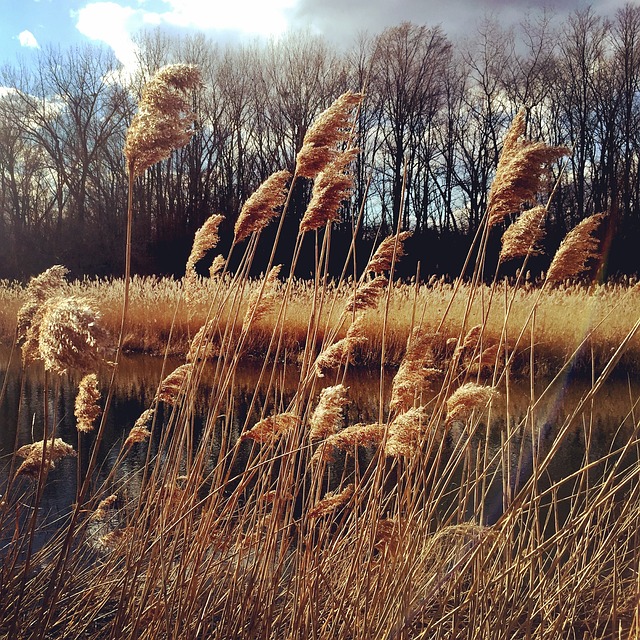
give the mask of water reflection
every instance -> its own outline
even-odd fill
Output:
[[[8,466],[14,448],[42,438],[45,406],[51,423],[56,425],[56,435],[73,444],[80,452],[79,460],[68,458],[61,460],[48,478],[43,502],[50,518],[63,516],[75,500],[77,468],[85,466],[92,435],[79,435],[75,428],[74,405],[79,378],[75,376],[47,379],[41,367],[33,366],[23,372],[16,355],[9,366],[10,351],[4,347],[0,352],[0,385],[5,381],[5,390],[0,402],[0,480],[6,479]],[[487,454],[495,471],[483,498],[483,519],[487,522],[495,521],[512,492],[530,476],[534,452],[544,457],[561,426],[590,387],[587,382],[561,379],[550,389],[528,417],[530,395],[529,382],[510,386],[493,408],[488,432],[482,427],[469,440],[468,459],[475,460]],[[623,446],[634,428],[634,402],[640,395],[640,383],[619,379],[607,384],[576,418],[562,446],[540,481],[543,486],[573,473],[587,463],[605,458],[612,451]],[[100,453],[105,471],[111,467],[127,434],[142,411],[150,406],[162,376],[180,364],[177,360],[163,363],[162,359],[148,356],[124,358],[117,377],[116,388]],[[377,422],[380,389],[378,371],[353,370],[347,378],[350,402],[345,423]],[[234,400],[235,410],[232,427],[237,437],[245,420],[247,408],[256,389],[259,366],[249,364],[238,368],[234,386],[238,391]],[[272,405],[285,404],[296,389],[299,373],[290,365],[279,372],[277,384],[268,401]],[[146,460],[146,446],[132,449],[122,468],[122,473],[134,473]],[[196,433],[207,407],[208,391],[205,382],[200,395],[201,415],[196,418]],[[477,517],[478,504],[456,505]],[[456,447],[455,438],[464,437],[453,426],[448,447]],[[621,464],[625,465],[637,460],[638,454],[635,448]],[[590,471],[591,475],[602,474],[607,463],[603,462]],[[157,417],[161,424],[168,422],[168,414],[160,409]],[[109,373],[105,370],[100,377],[104,395]],[[539,395],[545,386],[540,382],[535,392]],[[261,402],[265,402],[265,389],[260,390]],[[558,491],[572,490],[569,483]],[[510,477],[502,479],[503,468]],[[391,379],[387,376],[387,396]]]

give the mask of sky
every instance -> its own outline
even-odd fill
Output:
[[[125,67],[131,65],[136,55],[131,35],[143,28],[164,27],[173,31],[193,32],[202,31],[218,41],[225,42],[247,39],[278,37],[289,29],[304,29],[324,35],[337,46],[352,43],[359,32],[378,33],[405,20],[431,26],[440,25],[446,34],[455,39],[472,34],[484,17],[492,17],[507,25],[519,21],[527,12],[551,5],[559,18],[576,9],[587,7],[588,0],[158,0],[0,0],[0,64],[15,62],[18,56],[28,58],[41,47],[60,45],[64,47],[93,41],[108,45]],[[591,4],[599,15],[611,15],[628,0],[593,0]]]

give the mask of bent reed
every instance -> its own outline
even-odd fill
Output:
[[[84,375],[77,402],[78,442],[89,447],[89,465],[80,464],[77,500],[42,546],[37,546],[44,489],[56,472],[55,461],[78,452],[56,436],[56,421],[45,412],[40,440],[15,449],[0,501],[3,564],[0,570],[0,634],[24,638],[505,638],[634,638],[640,634],[639,600],[640,462],[638,425],[598,465],[590,459],[565,478],[552,475],[565,440],[578,431],[588,442],[598,434],[587,409],[606,378],[634,344],[638,314],[631,316],[637,289],[557,287],[550,279],[534,289],[520,279],[511,287],[480,285],[487,234],[500,232],[504,215],[529,210],[545,163],[563,151],[525,140],[521,115],[507,135],[497,184],[467,283],[394,284],[394,270],[407,234],[401,229],[384,241],[361,280],[330,283],[326,269],[331,227],[349,190],[352,126],[364,95],[349,93],[339,97],[308,131],[293,175],[278,174],[252,198],[231,250],[242,255],[235,274],[219,261],[208,279],[194,277],[193,266],[216,245],[218,218],[213,217],[196,237],[184,283],[134,278],[112,283],[67,283],[58,267],[15,294],[26,367],[36,358],[45,362],[47,388],[54,394],[58,377],[78,365]],[[160,350],[186,353],[185,362],[166,374],[151,403],[133,425],[122,425],[122,444],[105,476],[96,474],[96,462],[118,367],[110,358],[117,346]],[[313,283],[279,278],[273,255],[264,277],[254,282],[248,276],[258,237],[267,223],[281,224],[294,182],[314,178],[313,207],[300,229],[290,256],[295,266],[305,234],[314,234],[319,247]],[[540,414],[540,398],[550,392],[534,374],[539,357],[554,339],[562,344],[557,370],[569,367],[585,352],[594,364],[594,383],[569,418]],[[350,421],[347,371],[353,361],[381,371],[377,422]],[[167,152],[167,144],[185,144],[186,104],[154,80],[144,99],[178,108],[180,129],[155,150],[147,144],[130,169],[137,174]],[[234,400],[238,363],[252,353],[261,354],[260,382],[244,415]],[[517,421],[510,412],[510,382],[515,365],[530,374],[530,403]],[[69,299],[87,300],[65,339],[64,313],[52,334],[45,309]],[[563,248],[563,269],[575,275],[595,249],[585,224],[577,253]],[[580,299],[589,322],[571,341],[563,332],[568,309]],[[296,389],[285,394],[280,382],[281,366],[294,353],[299,373]],[[203,425],[196,430],[196,398],[206,372],[208,394]],[[175,74],[163,69],[159,79],[179,77],[193,87],[195,74],[181,66]],[[523,233],[532,246],[518,254],[524,266],[539,234]],[[60,336],[62,361],[52,356],[52,337]],[[106,361],[99,371],[86,371],[99,355]],[[128,301],[122,317],[114,315],[123,295]],[[102,301],[93,316],[88,310],[91,301]],[[396,374],[385,369],[389,362],[400,365]],[[112,368],[110,383],[99,375]]]

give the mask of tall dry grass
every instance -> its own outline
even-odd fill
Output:
[[[403,237],[388,241],[376,268],[387,284],[367,273],[359,282],[329,283],[327,268],[334,209],[309,214],[292,251],[294,264],[306,233],[317,235],[316,277],[310,285],[276,278],[277,264],[257,283],[247,277],[262,224],[248,224],[231,251],[243,252],[237,272],[220,271],[193,287],[187,300],[181,283],[133,279],[121,284],[59,284],[42,300],[33,298],[21,316],[33,339],[32,357],[45,360],[46,386],[54,394],[59,368],[49,367],[40,340],[40,308],[81,286],[85,300],[102,296],[102,311],[82,335],[92,337],[98,325],[119,326],[108,310],[128,296],[130,313],[120,347],[139,329],[157,349],[159,332],[170,343],[180,334],[187,361],[166,370],[154,400],[126,434],[105,481],[80,465],[77,502],[43,547],[36,544],[43,491],[60,457],[76,453],[56,436],[55,421],[44,415],[44,439],[16,450],[0,504],[3,556],[0,579],[1,629],[7,637],[138,638],[635,638],[640,633],[638,559],[640,499],[637,423],[623,428],[608,453],[592,460],[590,443],[599,436],[590,408],[604,382],[632,345],[638,324],[625,313],[637,290],[595,289],[588,295],[573,287],[481,285],[486,237],[499,226],[494,213],[486,218],[478,263],[469,266],[470,284],[391,285]],[[314,176],[317,201],[336,202],[334,188],[343,196],[348,190],[349,168],[340,154],[350,147],[350,125],[363,96],[347,93],[312,126],[291,181]],[[534,374],[538,357],[553,340],[562,344],[561,367],[569,367],[586,350],[594,363],[592,385],[569,414],[543,408],[550,392]],[[492,201],[519,210],[537,182],[531,180],[525,194],[509,193],[509,170],[540,175],[542,158],[557,157],[557,151],[525,143],[520,118],[507,136],[502,178]],[[353,358],[374,365],[381,371],[377,422],[347,421],[350,398],[346,374]],[[111,394],[98,377],[98,399],[93,378],[84,379],[77,405],[79,428],[96,456]],[[247,413],[240,414],[234,395],[240,361],[255,350],[263,356],[259,382]],[[514,413],[510,398],[511,370],[519,358],[529,363],[531,393],[527,406]],[[566,314],[556,308],[578,300],[594,313],[570,341],[565,333]],[[577,469],[558,475],[566,440],[578,433],[585,441],[585,459]],[[195,431],[196,398],[206,370],[208,396],[203,429]],[[285,393],[281,364],[294,351],[298,369],[295,388]],[[143,454],[146,463],[134,474],[127,462],[133,451]],[[157,318],[165,300],[167,313],[161,327],[144,328],[148,317]],[[382,367],[388,360],[401,363],[396,376]],[[166,425],[156,420],[160,406],[170,416]],[[391,386],[397,394],[391,407],[385,399]],[[638,400],[630,398],[631,417]]]

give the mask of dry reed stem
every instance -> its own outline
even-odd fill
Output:
[[[44,305],[44,310],[40,324],[38,344],[38,354],[47,370],[63,374],[69,369],[75,369],[81,372],[88,372],[104,359],[109,342],[107,332],[101,327],[99,314],[93,307],[89,300],[73,296],[49,299]]]
[[[262,230],[278,213],[283,206],[287,195],[287,185],[292,176],[290,172],[285,170],[272,173],[248,199],[243,206],[235,225],[234,232],[234,244],[240,242],[252,233]]]
[[[352,125],[351,121],[354,110],[358,108],[363,98],[363,94],[359,93],[346,92],[336,99],[324,112],[319,115],[306,132],[302,146],[296,157],[296,175],[314,179],[334,159],[337,152],[337,147],[347,141]]]
[[[538,206],[523,212],[515,222],[507,228],[502,237],[502,247],[499,258],[500,263],[529,255],[542,254],[540,243],[545,234],[544,221],[547,214],[547,206]]]
[[[534,142],[527,140],[521,140],[524,130],[526,110],[524,108],[519,111],[506,135],[496,172],[489,194],[487,208],[489,226],[492,227],[501,222],[510,214],[519,211],[523,203],[533,201],[539,189],[544,166],[569,153],[566,147],[549,147],[543,142]]]
[[[396,261],[400,258],[405,255],[403,245],[404,241],[412,235],[412,231],[403,231],[395,235],[389,236],[383,240],[368,263],[365,270],[377,273],[381,273],[385,271],[390,271],[395,249],[395,257]]]
[[[468,382],[459,387],[446,401],[447,423],[455,421],[467,421],[474,411],[484,410],[491,401],[499,396],[499,392],[492,387],[476,384],[478,383]]]
[[[428,418],[423,407],[414,407],[403,413],[398,415],[389,426],[388,437],[385,443],[385,453],[388,456],[401,457],[412,457],[420,453],[421,444],[424,438],[424,426],[428,422]]]
[[[24,475],[28,477],[36,479],[40,476],[43,459],[43,450],[44,452],[44,461],[47,469],[55,469],[55,462],[65,457],[75,457],[77,454],[71,445],[67,444],[60,438],[55,438],[53,441],[48,439],[46,443],[42,440],[21,447],[16,451],[16,455],[25,459],[17,471],[15,475]]]
[[[253,325],[272,311],[278,298],[279,288],[279,282],[278,277],[281,269],[281,265],[276,265],[270,270],[265,279],[264,286],[256,289],[250,294],[243,322],[243,332],[248,332]]]
[[[570,279],[577,278],[586,270],[590,260],[597,258],[598,254],[599,242],[593,235],[597,230],[605,217],[605,213],[598,213],[584,219],[565,236],[554,256],[547,273],[546,282],[553,284],[558,284]]]
[[[294,413],[284,412],[262,419],[246,432],[241,435],[240,440],[242,441],[250,439],[262,443],[271,443],[290,432],[299,424],[300,420]]]
[[[186,363],[178,367],[161,382],[156,395],[156,400],[162,401],[168,404],[173,405],[177,404],[180,393],[187,389],[187,381],[193,369],[193,363]]]
[[[93,430],[94,422],[101,413],[101,409],[98,403],[100,396],[97,377],[94,373],[85,375],[79,384],[78,391],[75,402],[75,409],[74,414],[77,420],[76,429],[81,432],[89,432]]]
[[[308,231],[318,229],[339,218],[339,211],[343,202],[350,199],[353,186],[353,178],[345,172],[360,150],[352,148],[338,154],[317,176],[313,186],[311,198],[300,224],[300,232],[304,233]]]
[[[393,379],[391,392],[390,407],[391,411],[408,411],[426,388],[431,388],[432,383],[443,373],[434,367],[435,361],[432,349],[434,335],[416,326],[408,337],[406,350],[397,372]]]
[[[360,283],[350,297],[345,306],[345,312],[352,313],[369,309],[373,309],[377,308],[381,296],[388,284],[388,279],[384,276],[380,275],[369,281]]]
[[[141,175],[150,166],[169,157],[172,151],[187,144],[193,134],[192,124],[194,117],[188,100],[189,92],[200,85],[200,72],[194,65],[182,64],[173,64],[161,68],[147,83],[143,89],[137,112],[134,116],[127,132],[124,148],[124,154],[127,159],[129,171],[135,176]]]
[[[337,368],[350,362],[351,356],[356,346],[364,344],[367,339],[363,333],[363,321],[361,315],[357,315],[355,320],[350,326],[345,337],[323,350],[318,356],[315,362],[314,367],[317,377],[324,377],[325,373],[332,369]]]
[[[347,503],[354,493],[354,484],[350,484],[340,491],[329,492],[325,497],[315,504],[307,513],[307,517],[310,519],[316,519],[330,514],[340,507]]]
[[[312,441],[321,440],[326,438],[337,432],[342,420],[342,412],[348,401],[347,394],[348,388],[341,384],[333,386],[327,387],[321,391],[318,403],[309,420],[310,431],[309,436]]]

